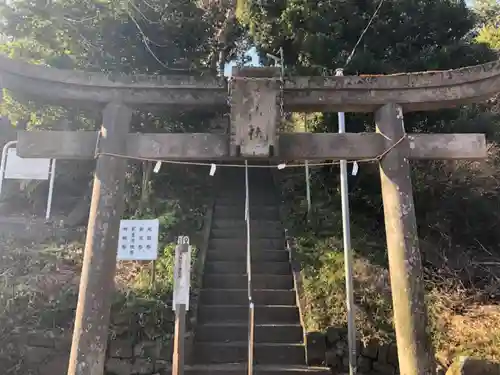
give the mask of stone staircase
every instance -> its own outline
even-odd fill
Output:
[[[247,373],[248,340],[248,307],[246,265],[246,226],[244,218],[245,208],[245,177],[243,168],[226,168],[218,172],[220,184],[216,198],[210,243],[206,258],[203,285],[200,295],[198,318],[194,347],[194,364],[186,367],[186,374],[210,374],[239,375]],[[329,374],[328,370],[308,368],[305,364],[305,349],[288,253],[285,249],[283,228],[279,220],[279,208],[270,171],[266,169],[250,169],[249,173],[253,291],[253,298],[255,305],[255,320],[254,373],[261,375]]]

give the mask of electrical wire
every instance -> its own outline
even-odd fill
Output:
[[[353,58],[357,48],[363,39],[366,33],[370,27],[374,20],[378,14],[385,0],[381,0],[378,6],[373,14],[364,30],[362,32],[351,53],[347,59],[343,69],[345,69],[352,60],[352,58]]]
[[[141,27],[137,21],[133,16],[127,8],[126,11],[129,17],[133,22],[138,30],[142,38],[143,43],[150,54],[160,65],[166,69],[170,69],[165,63],[161,61],[158,57],[152,50],[149,44],[150,40],[145,34]]]
[[[135,160],[155,162],[159,162],[168,164],[183,165],[199,166],[212,167],[213,162],[197,162],[185,161],[165,160],[154,158],[148,158],[112,153],[100,152],[96,150],[95,157],[96,159],[100,156],[107,156]],[[406,135],[405,135],[379,155],[373,158],[369,158],[349,161],[350,162],[364,163],[373,162],[378,162],[393,149],[406,139]],[[249,168],[275,168],[279,169],[304,167],[304,163],[295,163],[289,164],[285,163],[281,163],[276,165],[248,165]],[[331,166],[340,164],[340,161],[334,161],[330,162],[308,163],[309,167]],[[246,168],[245,164],[217,164],[221,167]],[[98,148],[99,138],[95,147]]]
[[[153,21],[148,18],[133,2],[132,0],[129,0],[129,4],[133,7],[135,11],[139,13],[144,20],[151,24],[160,24],[160,21]]]

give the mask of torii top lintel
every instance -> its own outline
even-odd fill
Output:
[[[319,77],[287,77],[284,86],[284,102],[285,110],[298,112],[319,111],[371,112],[387,103],[399,103],[406,112],[450,107],[465,103],[482,101],[500,92],[500,60],[484,64],[455,70],[373,76]],[[95,103],[106,103],[118,100],[137,108],[144,105],[162,107],[168,106],[210,108],[227,106],[227,88],[225,83],[212,77],[143,75],[122,75],[116,76],[80,71],[55,69],[11,59],[0,55],[0,70],[1,84],[5,88],[55,103],[69,101]]]

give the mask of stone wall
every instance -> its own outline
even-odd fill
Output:
[[[314,332],[308,333],[306,338],[307,344],[307,350],[308,364],[313,365],[326,365],[336,371],[346,371],[348,368],[348,348],[347,329],[343,328],[330,327],[324,332]],[[363,374],[372,374],[395,375],[399,373],[398,362],[397,347],[395,343],[381,343],[374,341],[362,343],[359,339],[356,344],[357,362],[358,373]]]
[[[112,309],[105,369],[105,375],[151,375],[161,373],[172,364],[174,322],[175,316],[169,301],[163,301],[161,309],[153,311],[135,306],[114,305]],[[56,318],[50,327],[60,324],[66,328],[46,329],[34,332],[19,331],[8,340],[9,344],[0,345],[0,369],[7,369],[9,375],[61,375],[67,372],[71,347],[74,311],[70,308],[70,321],[63,322]],[[209,240],[213,208],[213,201],[206,213],[202,230],[192,236],[192,242],[199,250],[193,274],[190,309],[187,315],[186,326],[185,355],[186,363],[192,358],[193,334],[197,325],[198,287],[203,275],[205,255]]]
[[[108,345],[108,354],[106,364],[106,375],[149,375],[158,373],[170,365],[172,356],[172,337],[163,337],[162,339],[152,340],[143,340],[136,342],[126,339],[110,339]],[[67,370],[71,345],[71,332],[65,333],[50,331],[34,332],[23,336],[23,339],[18,341],[17,351],[22,360],[12,368],[12,374],[27,375],[44,375],[65,374]]]
[[[143,340],[134,344],[133,342],[126,340],[110,340],[109,344],[108,357],[106,364],[106,375],[121,375],[140,374],[148,375],[157,373],[166,369],[171,363],[173,342],[171,337],[154,340]]]
[[[3,353],[7,358],[0,363],[7,365],[12,374],[27,375],[35,375],[64,374],[67,369],[69,358],[69,354],[71,343],[71,337],[59,331],[47,331],[31,332],[27,334],[23,333],[14,339],[9,340],[9,349]]]

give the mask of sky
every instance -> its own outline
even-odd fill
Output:
[[[252,60],[248,63],[245,65],[250,66],[259,66],[259,58],[255,47],[253,47],[247,51],[246,56],[250,56]],[[230,76],[231,75],[232,67],[237,63],[234,61],[231,62],[226,64],[225,67],[224,75],[226,76]]]

